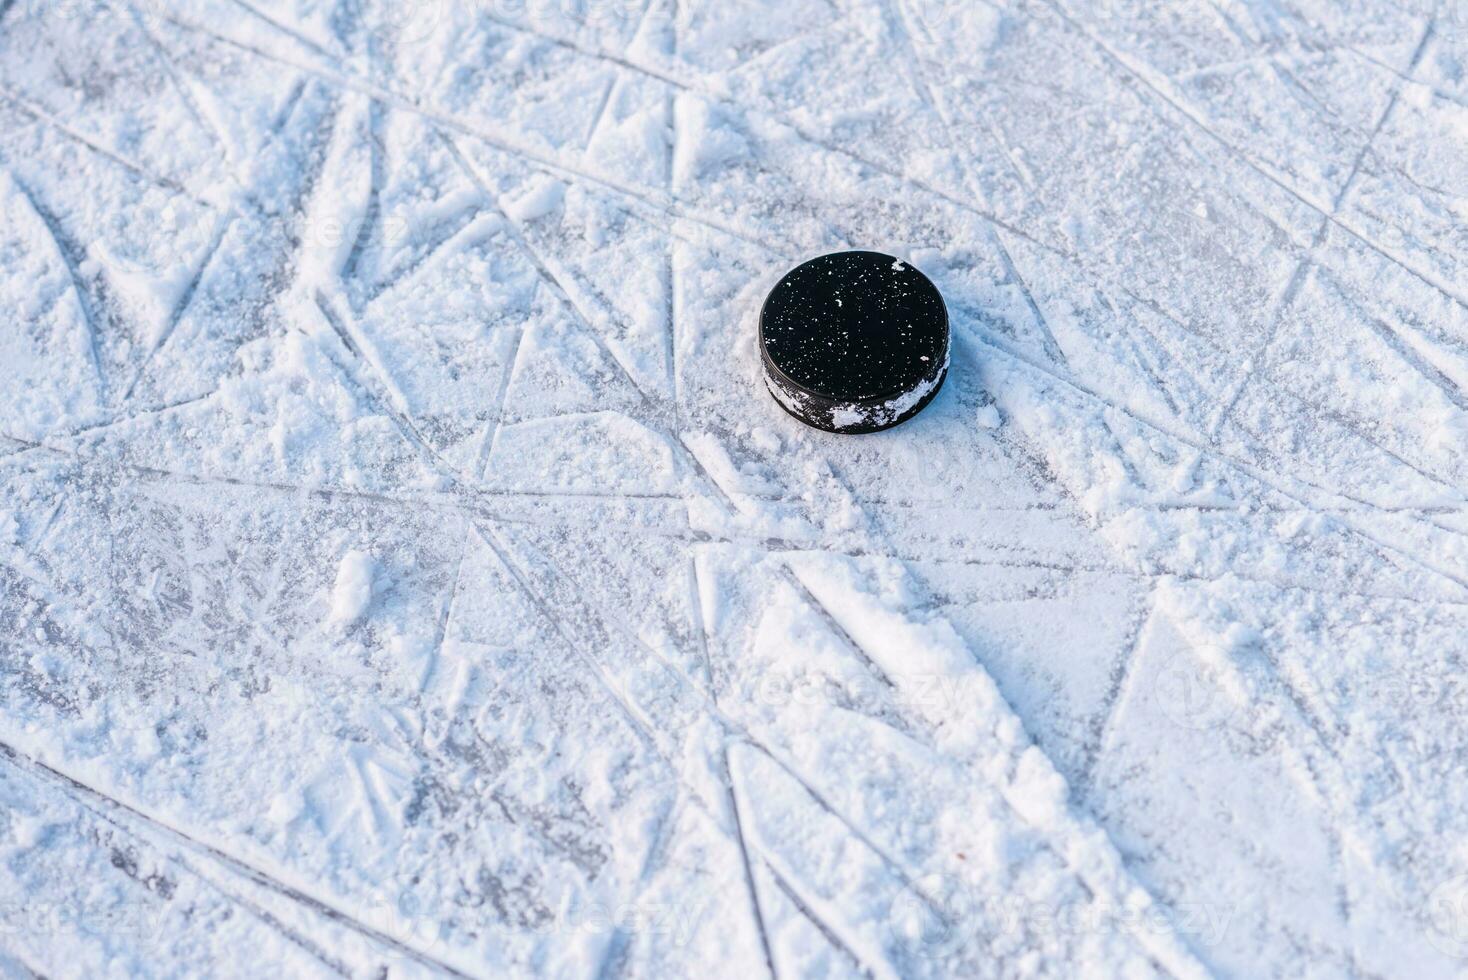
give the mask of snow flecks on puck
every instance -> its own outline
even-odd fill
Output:
[[[1465,962],[1468,796],[1459,770],[1468,592],[1464,222],[1465,23],[1448,5],[958,3],[364,4],[52,4],[0,6],[0,481],[0,974],[63,976],[209,974],[646,976],[1449,975]],[[761,391],[758,304],[799,258],[845,248],[883,248],[937,283],[952,319],[950,373],[929,407],[898,430],[850,439],[805,429]]]

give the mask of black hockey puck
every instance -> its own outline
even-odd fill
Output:
[[[805,262],[786,274],[772,289],[761,311],[759,331],[766,386],[783,410],[812,427],[839,433],[868,433],[890,428],[917,414],[936,395],[946,375],[949,361],[949,329],[945,304],[933,283],[912,265],[888,255],[866,250],[826,254]]]

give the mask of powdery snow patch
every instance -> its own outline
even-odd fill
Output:
[[[359,620],[370,606],[372,600],[375,565],[374,559],[368,553],[354,549],[347,552],[340,561],[331,594],[330,605],[330,620],[337,625],[349,625]]]
[[[551,177],[541,175],[532,179],[528,185],[504,204],[506,215],[519,222],[531,222],[549,214],[560,206],[565,193],[565,185],[560,181]]]

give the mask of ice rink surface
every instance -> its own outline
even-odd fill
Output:
[[[1468,6],[1458,0],[408,0],[0,0],[0,976],[1114,977],[1442,977],[1468,970]],[[954,329],[953,369],[938,399],[916,420],[879,435],[839,438],[799,427],[763,391],[753,322],[766,290],[799,259],[846,246],[885,250],[921,268],[945,293]]]

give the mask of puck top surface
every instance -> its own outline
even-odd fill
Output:
[[[798,392],[827,402],[860,404],[899,398],[933,381],[947,367],[948,329],[946,309],[937,288],[916,268],[889,255],[865,250],[827,254],[807,261],[786,274],[769,293],[760,317],[761,344],[767,371],[777,383],[790,382]]]

